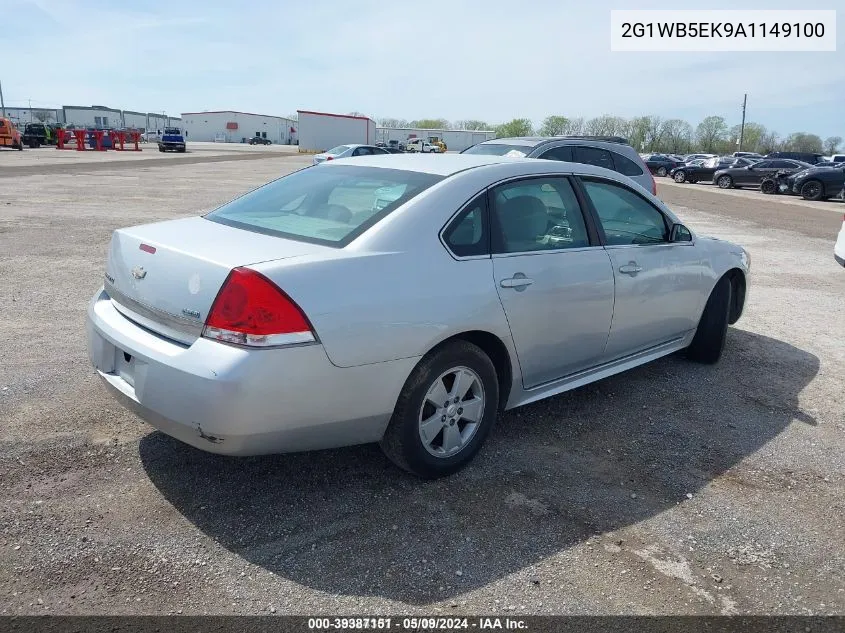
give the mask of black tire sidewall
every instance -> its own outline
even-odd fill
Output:
[[[733,183],[732,179],[728,176],[720,176],[716,183],[719,188],[728,189],[732,187]],[[726,179],[727,184],[724,186],[720,183],[724,180],[722,179]]]
[[[461,342],[461,345],[449,345],[433,352],[431,357],[423,360],[407,381],[400,398],[404,400],[401,419],[395,419],[390,423],[397,423],[405,460],[413,473],[425,478],[433,478],[450,474],[458,470],[471,460],[479,450],[495,424],[498,406],[498,382],[493,364],[484,352],[472,344]],[[463,365],[476,372],[481,379],[485,395],[485,408],[480,425],[470,442],[457,454],[448,458],[438,458],[430,454],[423,445],[418,430],[420,408],[427,392],[436,378],[449,369]]]
[[[801,194],[804,199],[812,201],[816,201],[820,200],[823,196],[823,189],[820,183],[816,181],[811,181],[804,183],[801,188]],[[805,190],[808,185],[814,185],[818,187],[818,196],[809,196],[805,194]]]

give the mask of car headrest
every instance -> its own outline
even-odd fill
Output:
[[[538,237],[545,234],[548,226],[548,212],[544,203],[536,197],[530,196],[517,196],[505,202],[500,208],[499,217],[506,242],[522,242],[534,240]]]

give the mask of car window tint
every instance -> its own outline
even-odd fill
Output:
[[[643,174],[642,168],[636,163],[622,155],[611,151],[612,158],[614,165],[615,171],[627,176],[638,176]]]
[[[589,240],[583,216],[570,182],[566,177],[552,178],[537,178],[505,184],[494,189],[491,196],[494,225],[494,250],[500,253],[513,253],[573,248],[589,246]]]
[[[539,156],[539,158],[544,159],[570,162],[573,160],[572,147],[570,146],[561,146],[550,149]]]
[[[765,160],[759,162],[754,165],[754,167],[763,169],[772,168],[776,167],[776,163],[780,161],[772,160]]]
[[[372,153],[369,147],[359,147],[354,150],[352,155],[354,156],[358,156],[371,155]]]
[[[488,230],[486,218],[486,192],[472,201],[451,223],[443,234],[444,240],[452,252],[459,257],[488,254]]]
[[[643,198],[623,186],[605,181],[584,179],[584,187],[597,212],[608,245],[637,245],[659,243],[668,241],[668,233],[663,214]]]
[[[614,170],[614,165],[609,151],[597,148],[589,147],[579,147],[574,147],[574,152],[575,162],[593,165],[609,169]]]

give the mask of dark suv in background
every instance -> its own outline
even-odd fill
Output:
[[[520,137],[491,139],[462,150],[461,154],[471,154],[524,157],[589,164],[613,170],[630,178],[656,196],[656,184],[654,178],[637,153],[624,138],[611,136],[556,136],[552,137]]]
[[[800,152],[778,151],[776,152],[772,152],[766,155],[767,159],[775,158],[784,159],[788,159],[800,161],[813,165],[822,161],[823,159],[823,154],[812,152]]]

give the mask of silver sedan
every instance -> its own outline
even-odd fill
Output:
[[[121,229],[112,234],[103,287],[95,293],[88,310],[88,346],[93,365],[114,396],[154,427],[193,446],[216,453],[243,455],[296,451],[378,442],[397,465],[424,478],[456,472],[480,450],[500,411],[550,397],[684,349],[692,360],[715,363],[723,350],[727,326],[741,318],[750,267],[748,254],[737,245],[700,236],[685,225],[658,199],[619,173],[590,165],[481,155],[396,155],[330,161],[284,176],[205,215]]]

